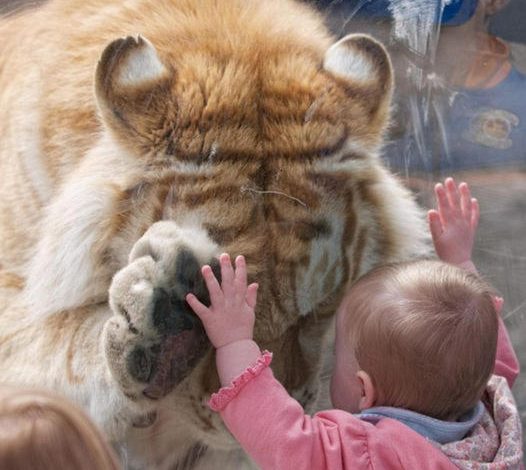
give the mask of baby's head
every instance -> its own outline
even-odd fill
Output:
[[[22,389],[4,386],[0,388],[0,467],[4,470],[47,469],[106,470],[118,470],[120,467],[112,449],[95,426],[83,412],[64,398],[45,391],[34,389]]]
[[[493,370],[497,345],[498,319],[493,302],[493,292],[490,286],[472,273],[438,261],[418,261],[383,266],[364,276],[353,286],[340,307],[337,318],[336,347],[336,361],[331,390],[334,405],[353,412],[372,406],[389,406],[405,408],[440,419],[450,420],[455,419],[476,405]]]

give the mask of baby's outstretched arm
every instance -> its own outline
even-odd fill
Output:
[[[211,342],[216,349],[216,361],[218,372],[222,386],[230,384],[232,380],[257,361],[260,351],[256,343],[252,340],[255,317],[255,310],[258,286],[255,282],[247,287],[247,274],[244,256],[238,256],[235,261],[235,271],[228,254],[222,254],[220,258],[221,276],[221,286],[216,278],[210,266],[206,265],[202,268],[202,274],[209,292],[211,304],[209,308],[203,304],[192,294],[188,294],[186,298],[187,302],[201,320]]]
[[[472,197],[468,185],[464,182],[457,186],[453,178],[447,178],[443,184],[438,183],[435,187],[435,193],[437,204],[437,210],[428,211],[429,226],[437,255],[441,260],[458,266],[477,274],[476,268],[471,259],[475,236],[480,214],[478,201]],[[497,353],[494,374],[506,377],[511,387],[519,371],[518,361],[512,347],[507,330],[500,315],[504,299],[494,296],[493,301],[499,317],[499,327],[497,347]]]
[[[186,300],[201,320],[212,343],[216,348],[216,365],[223,388],[211,397],[209,404],[214,411],[219,411],[224,422],[232,434],[261,469],[286,470],[291,468],[342,469],[344,460],[358,463],[371,461],[368,452],[385,455],[389,462],[398,460],[382,443],[391,435],[389,429],[377,431],[370,425],[351,415],[339,410],[322,412],[312,416],[306,415],[302,407],[275,378],[270,367],[271,355],[267,352],[261,353],[256,343],[252,340],[255,317],[254,311],[256,303],[257,284],[247,285],[245,259],[237,256],[234,271],[228,254],[223,254],[220,258],[222,281],[218,282],[209,266],[204,266],[202,272],[210,295],[211,307],[204,306],[192,293],[187,295]]]
[[[441,260],[458,266],[473,272],[477,272],[471,259],[475,236],[479,219],[479,208],[478,201],[471,197],[470,189],[466,183],[461,183],[458,188],[453,178],[447,178],[443,184],[439,183],[435,186],[435,193],[437,204],[437,210],[429,210],[428,215],[430,230],[437,255]]]

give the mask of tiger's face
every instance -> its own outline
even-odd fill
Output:
[[[135,221],[136,231],[118,228],[131,246],[150,224],[162,219],[175,221],[183,227],[200,227],[225,253],[246,255],[250,280],[260,284],[255,337],[262,347],[278,347],[286,336],[298,337],[301,328],[310,329],[312,321],[322,324],[333,314],[348,282],[362,271],[361,260],[368,234],[363,225],[372,225],[360,211],[367,206],[367,183],[375,177],[368,167],[381,142],[387,121],[392,87],[391,65],[383,47],[369,37],[354,34],[321,51],[303,44],[280,41],[280,37],[251,42],[238,49],[218,49],[205,42],[175,51],[167,41],[154,44],[141,37],[115,40],[105,48],[96,72],[96,96],[106,133],[121,146],[139,169],[121,198]]]

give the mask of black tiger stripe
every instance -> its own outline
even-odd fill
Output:
[[[176,462],[172,469],[173,470],[190,470],[194,468],[196,464],[206,453],[209,448],[200,442],[190,448],[186,453],[183,458]]]
[[[370,159],[370,156],[361,153],[348,151],[344,155],[343,154],[337,162],[342,163],[348,161],[365,161]]]

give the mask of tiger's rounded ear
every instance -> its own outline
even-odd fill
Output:
[[[167,104],[170,99],[170,86],[175,73],[162,63],[154,46],[146,39],[140,36],[134,37],[128,37],[115,40],[106,47],[101,56],[96,70],[95,85],[96,98],[103,118],[109,128],[125,139],[132,137],[146,138],[151,130],[156,126],[165,115]]]
[[[393,75],[392,66],[388,54],[383,45],[369,36],[360,34],[352,34],[346,36],[331,46],[325,53],[323,64],[325,70],[351,87],[355,87],[366,93],[368,102],[373,113],[390,105],[393,86]]]

